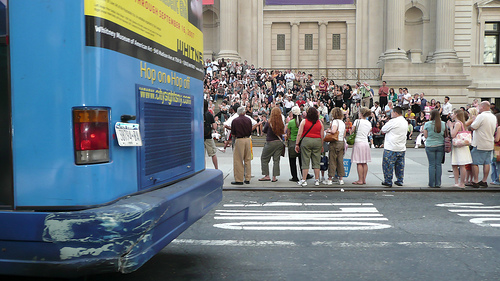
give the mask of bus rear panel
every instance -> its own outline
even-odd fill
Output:
[[[0,232],[0,274],[13,274],[68,277],[108,271],[129,272],[135,270],[221,201],[223,181],[221,171],[205,169],[203,137],[203,39],[200,26],[198,1],[128,0],[0,0],[0,98],[2,121],[0,128],[1,152],[0,221],[5,226]]]

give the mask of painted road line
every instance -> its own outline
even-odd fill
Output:
[[[385,222],[389,220],[383,217],[373,205],[373,203],[346,203],[318,202],[314,203],[294,202],[266,202],[257,204],[253,202],[243,202],[245,203],[226,204],[222,206],[231,209],[222,209],[216,210],[214,219],[227,221],[223,223],[214,224],[214,227],[229,230],[268,230],[272,231],[283,230],[303,231],[324,230],[328,231],[343,230],[372,230],[385,229],[393,226],[379,222],[383,221]],[[283,210],[284,207],[289,208],[293,208],[293,210]],[[280,207],[277,211],[274,207]]]
[[[331,214],[348,213],[378,213],[377,209],[372,207],[369,207],[365,208],[340,208],[340,211],[329,211],[327,212]],[[283,212],[281,211],[267,211],[261,210],[263,211],[258,210],[260,211],[253,211],[256,212],[277,213]],[[322,213],[318,211],[314,212],[315,211],[296,211],[294,212],[301,213],[305,213],[303,212],[312,213]],[[220,212],[220,213],[233,211],[234,212],[238,210],[216,210],[216,212]],[[251,212],[246,211],[250,214]]]
[[[468,221],[480,226],[487,227],[500,227],[500,223],[496,223],[500,221],[500,214],[494,214],[496,213],[500,213],[500,206],[486,206],[481,203],[446,203],[442,204],[436,204],[436,206],[450,208],[448,211],[456,214],[462,217],[473,217]]]
[[[402,246],[410,248],[422,248],[445,249],[490,249],[492,248],[481,243],[471,243],[449,242],[361,242],[357,243],[337,242],[313,242],[312,245],[315,246],[324,246],[338,248],[372,248],[393,247]]]
[[[295,242],[289,241],[268,241],[246,240],[205,240],[183,239],[176,239],[171,242],[171,244],[186,245],[212,246],[233,246],[256,247],[280,246],[296,246]]]
[[[323,221],[388,221],[388,218],[362,218],[358,217],[352,218],[348,217],[328,218],[330,217],[300,216],[279,216],[267,217],[257,216],[247,217],[243,217],[237,216],[239,217],[217,217],[214,219],[223,220],[267,220],[265,221],[273,220],[292,220],[290,221],[299,220],[306,220],[304,219],[316,221],[318,220]]]
[[[271,231],[276,230],[285,231],[321,231],[344,230],[376,230],[390,228],[390,225],[377,223],[365,222],[349,222],[345,221],[339,222],[332,222],[324,221],[320,222],[300,221],[296,222],[292,221],[286,222],[280,222],[255,221],[251,222],[239,222],[233,223],[215,224],[214,227],[233,230],[267,230]]]
[[[373,203],[305,203],[283,202],[267,202],[265,203],[245,203],[225,204],[222,206],[226,207],[286,207],[293,206],[297,207],[304,206],[373,206]]]
[[[379,242],[356,242],[352,243],[346,242],[320,241],[315,241],[310,244],[312,246],[338,248],[386,248],[395,247],[418,248],[445,249],[492,249],[492,248],[482,243],[460,242],[452,242],[440,241],[436,242],[420,241],[408,242],[410,241],[396,242],[387,242],[383,241]],[[302,246],[307,246],[302,242],[298,244],[292,241],[270,241],[248,240],[207,240],[185,239],[176,239],[171,242],[171,245],[183,245],[206,246],[222,246],[245,247],[269,247],[276,246],[280,247],[285,246],[291,247]]]

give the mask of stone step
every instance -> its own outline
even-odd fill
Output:
[[[252,136],[252,145],[255,147],[262,147],[264,146],[266,141],[264,140],[266,139],[265,135],[263,136]],[[407,148],[414,148],[415,146],[415,139],[417,138],[418,134],[419,133],[415,132],[412,135],[412,140],[407,140],[406,145]],[[221,147],[223,147],[225,143],[216,141],[216,146]],[[422,145],[420,147],[422,148],[426,146]]]

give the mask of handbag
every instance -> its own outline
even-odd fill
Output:
[[[281,155],[283,158],[285,155],[286,149],[286,145],[282,138],[279,136],[278,137],[280,140],[283,146],[282,148]]]
[[[355,126],[356,128],[355,132],[348,136],[346,139],[347,144],[352,145],[354,144],[357,132],[359,125],[360,122],[358,122],[358,126]]]
[[[494,148],[494,153],[493,160],[496,162],[500,162],[500,146],[495,145]],[[497,166],[498,168],[498,163]]]
[[[449,129],[450,128],[446,128],[445,131],[444,143],[444,147],[445,153],[450,153],[452,148],[452,143],[450,134]]]
[[[459,147],[468,146],[471,144],[472,139],[471,132],[465,130],[463,123],[461,123],[462,127],[462,131],[458,132],[454,139],[452,141],[453,146]]]
[[[323,171],[327,171],[329,166],[329,161],[328,156],[324,155],[326,156],[322,156],[320,160],[320,170]]]
[[[324,142],[329,142],[336,141],[340,140],[338,139],[339,133],[338,129],[337,127],[337,131],[333,134],[329,133],[328,132],[324,138]],[[337,126],[338,127],[338,123]]]

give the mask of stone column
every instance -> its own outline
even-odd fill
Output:
[[[319,22],[319,35],[318,40],[319,38],[318,45],[318,52],[319,58],[318,56],[319,61],[318,65],[320,69],[325,69],[327,65],[327,27],[328,23],[326,22]]]
[[[263,51],[263,62],[262,66],[266,68],[272,68],[272,24],[270,23],[265,23],[263,26],[264,31],[263,36],[264,36],[263,40],[264,44]]]
[[[218,55],[219,58],[227,58],[231,60],[240,60],[238,53],[238,36],[237,38],[238,30],[237,20],[238,18],[238,1],[230,0],[220,0],[220,51]]]
[[[356,58],[356,23],[355,21],[348,21],[347,23],[346,21],[347,31],[346,29],[347,35],[347,51],[346,49],[347,55],[347,59],[346,64],[347,68],[355,68]]]
[[[251,58],[253,65],[254,63],[256,67],[261,67],[261,65],[258,65],[258,34],[259,36],[258,29],[258,0],[252,0],[252,17],[251,22],[252,26],[251,47]]]
[[[290,46],[291,50],[290,55],[290,67],[295,70],[299,67],[299,22],[291,22],[291,37]]]
[[[386,50],[384,56],[384,60],[402,59],[407,60],[406,52],[402,49],[404,41],[405,13],[405,1],[397,0],[387,0],[387,12],[388,18],[386,22],[387,24],[387,33]]]
[[[458,59],[456,52],[454,48],[454,43],[455,5],[454,0],[437,0],[437,7],[436,11],[437,15],[436,24],[436,51],[434,52],[433,61],[441,60]]]

